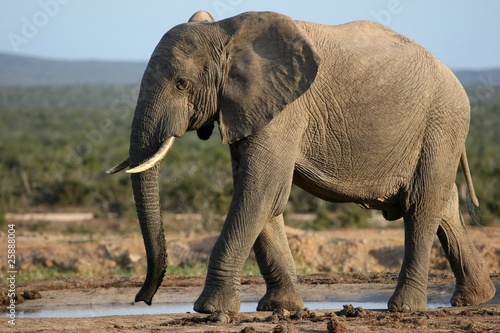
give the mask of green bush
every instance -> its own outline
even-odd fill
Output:
[[[343,204],[333,213],[325,209],[319,210],[316,215],[316,217],[311,227],[314,230],[331,230],[337,228],[365,228],[368,226],[367,221],[368,216],[367,211],[352,204]]]
[[[338,222],[340,227],[345,228],[364,228],[368,227],[367,220],[368,215],[366,210],[352,204],[346,204],[344,208],[340,211],[337,216]]]
[[[128,155],[130,127],[134,110],[137,87],[48,86],[44,87],[4,87],[0,92],[0,111],[2,115],[0,126],[0,224],[4,212],[29,210],[47,207],[68,207],[81,206],[101,217],[112,216],[136,219],[129,175],[123,173],[109,177],[103,172]],[[203,215],[203,228],[218,229],[229,207],[233,190],[231,164],[228,147],[221,144],[219,134],[215,132],[210,140],[203,142],[192,132],[177,140],[172,150],[162,163],[160,188],[162,209],[172,212],[197,213]],[[497,132],[500,125],[500,90],[496,88],[494,96],[474,104],[467,146],[468,155],[476,192],[479,198],[485,225],[499,224],[500,218],[500,137]],[[286,212],[303,213],[317,213],[316,220],[309,228],[328,229],[332,227],[365,226],[367,213],[356,206],[324,202],[293,185]],[[457,174],[457,182],[461,189],[464,179],[460,170]],[[462,210],[466,211],[464,198],[461,198]],[[470,93],[474,94],[476,88],[471,86]]]

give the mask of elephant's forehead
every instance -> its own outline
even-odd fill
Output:
[[[186,72],[191,73],[201,71],[205,66],[205,59],[195,50],[191,50],[183,48],[177,48],[175,47],[167,52],[156,52],[151,58],[154,67],[162,69],[172,75],[174,75],[179,72]]]
[[[170,30],[165,34],[160,42],[161,43],[169,44],[183,50],[193,51],[198,49],[208,41],[210,40],[212,36],[213,28],[210,23],[185,23],[175,27]]]
[[[174,62],[177,61],[183,62],[198,58],[198,59],[206,57],[206,53],[205,40],[198,33],[192,32],[196,29],[174,28],[166,33],[158,44],[153,54],[154,57],[160,57],[164,59],[169,59]]]

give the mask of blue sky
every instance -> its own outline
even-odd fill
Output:
[[[216,0],[188,0],[178,1],[156,0],[137,1],[99,0],[40,0],[24,1],[0,0],[0,52],[60,59],[97,60],[147,60],[161,36],[173,26],[186,21],[196,10],[203,9],[210,11],[217,20],[252,10],[270,10],[284,13],[296,19],[334,25],[356,20],[365,19],[380,22],[401,33],[413,38],[436,54],[445,64],[454,69],[471,69],[500,68],[500,1],[486,0],[442,0],[438,1],[424,0],[379,0],[345,1],[326,0],[312,1]]]

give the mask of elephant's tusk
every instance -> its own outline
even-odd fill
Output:
[[[175,139],[175,137],[169,137],[161,146],[155,154],[147,160],[141,164],[131,169],[125,171],[128,173],[139,173],[143,171],[145,171],[149,169],[155,165],[164,158],[172,146]]]
[[[113,174],[117,173],[125,169],[130,166],[130,163],[129,158],[128,158],[123,161],[115,166],[107,170],[106,173],[110,175]]]

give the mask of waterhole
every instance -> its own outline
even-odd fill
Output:
[[[193,308],[193,303],[170,303],[156,304],[152,306],[148,306],[142,303],[132,304],[121,304],[96,305],[82,306],[83,305],[45,307],[42,309],[31,308],[18,311],[18,317],[23,318],[84,318],[106,316],[129,315],[140,315],[171,314],[194,313]],[[310,310],[323,310],[327,309],[340,310],[346,302],[328,302],[305,302],[305,306]],[[355,307],[361,307],[365,309],[387,309],[387,302],[354,302],[350,303]],[[240,312],[254,312],[257,306],[257,302],[242,302]],[[432,308],[445,307],[449,306],[448,304],[434,303],[430,303],[427,307]]]

